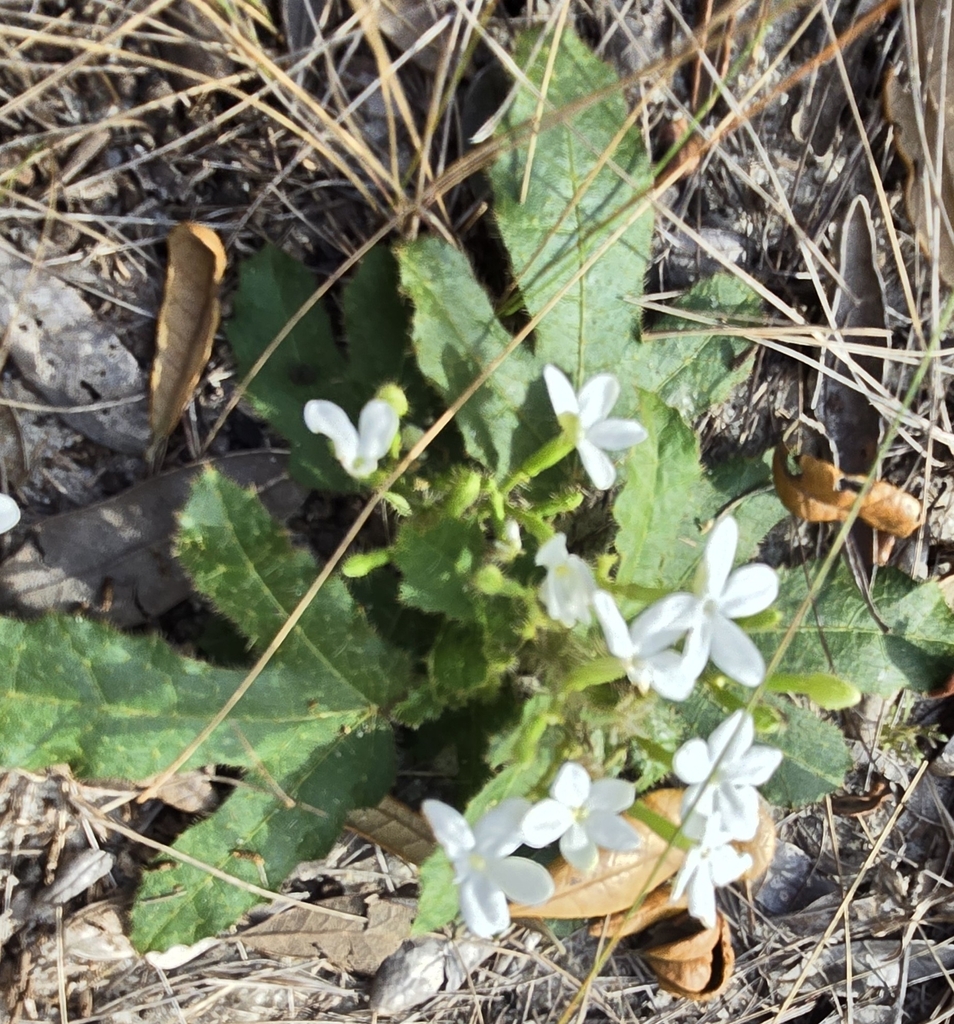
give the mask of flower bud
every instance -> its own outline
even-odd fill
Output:
[[[389,404],[397,413],[399,418],[403,418],[407,415],[409,407],[407,399],[404,392],[397,384],[389,383],[380,387],[375,397]]]

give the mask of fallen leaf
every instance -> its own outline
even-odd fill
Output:
[[[706,928],[684,911],[679,916],[667,919],[649,931],[645,939],[647,946],[641,953],[656,975],[662,989],[678,996],[700,1002],[709,1001],[724,992],[732,976],[735,959],[728,922],[722,914],[717,915],[716,925],[712,928]]]
[[[947,116],[954,108],[954,76],[950,73],[954,35],[948,31],[943,4],[922,2],[912,5],[912,17],[903,19],[909,74],[904,82],[897,74],[889,73],[884,92],[886,114],[894,124],[896,146],[909,171],[905,197],[909,219],[915,225],[922,250],[931,259],[937,258],[939,274],[947,285],[954,285],[954,239],[951,222],[954,217],[954,129]],[[916,79],[921,85],[921,97],[914,96],[912,83]],[[939,219],[935,217],[938,204],[941,208]],[[909,36],[913,25],[915,39]],[[936,159],[940,147],[940,164]]]
[[[150,384],[150,419],[151,441],[147,457],[152,458],[176,427],[208,361],[220,316],[218,292],[226,267],[226,255],[218,235],[208,227],[186,221],[174,227],[168,237],[168,260],[164,296],[157,320],[156,347]]]
[[[242,932],[241,939],[246,946],[274,956],[314,957],[316,950],[326,957],[338,968],[350,973],[374,974],[385,959],[395,952],[409,935],[415,907],[396,900],[381,899],[377,896],[348,895],[316,901],[314,910],[293,906]],[[350,920],[321,914],[322,907],[354,914],[359,920]]]
[[[892,796],[888,780],[881,776],[876,776],[871,788],[863,795],[851,794],[831,797],[831,807],[834,814],[840,816],[853,817],[866,815],[876,809]]]
[[[580,872],[561,857],[556,858],[549,869],[555,883],[555,894],[543,904],[531,907],[519,905],[510,908],[514,918],[582,918],[603,916],[628,909],[641,897],[676,873],[684,860],[685,852],[674,845],[667,848],[667,842],[643,822],[628,816],[629,822],[640,835],[640,844],[634,851],[613,851],[601,849],[597,865],[591,872]],[[664,789],[646,795],[642,801],[652,811],[675,825],[679,823],[682,789]]]
[[[97,410],[59,414],[65,422],[91,440],[120,452],[142,455],[149,439],[144,376],[134,356],[121,344],[117,336],[98,321],[98,317],[76,289],[4,248],[0,248],[0,332],[6,339],[10,353],[29,388],[55,407],[81,407],[107,400],[131,400],[127,403]]]
[[[831,463],[806,454],[794,457],[799,472],[792,473],[786,463],[790,452],[781,444],[776,447],[773,459],[773,478],[780,500],[791,513],[810,522],[827,522],[844,521],[857,498],[857,494],[865,478],[844,473]],[[873,485],[862,503],[859,518],[873,528],[896,537],[908,537],[921,522],[921,504],[918,499],[885,480],[877,480]]]
[[[346,827],[364,838],[401,858],[411,864],[421,865],[436,848],[431,831],[422,816],[394,798],[386,796],[377,807],[353,810],[346,817]]]
[[[44,520],[32,529],[26,543],[0,566],[0,608],[29,615],[49,611],[76,611],[79,607],[122,628],[140,625],[188,597],[192,585],[172,552],[177,513],[187,500],[194,477],[204,469],[204,463],[154,477],[105,502]],[[243,486],[255,486],[265,504],[276,518],[286,518],[300,507],[304,492],[285,475],[286,457],[270,452],[243,452],[214,460],[211,464]]]

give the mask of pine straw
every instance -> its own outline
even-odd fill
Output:
[[[454,3],[435,32],[440,54],[434,74],[390,49],[366,4],[326,8],[318,37],[302,53],[287,54],[274,11],[239,0],[228,14],[199,0],[0,1],[0,176],[6,200],[0,223],[3,240],[26,257],[80,281],[137,355],[147,359],[162,272],[160,244],[172,223],[194,218],[218,229],[235,261],[268,240],[307,262],[331,289],[371,240],[434,232],[479,254],[485,198],[475,174],[494,154],[494,143],[468,150],[462,124],[461,58],[479,42],[478,64],[494,56],[515,76],[508,43],[525,21]],[[869,379],[858,385],[899,429],[885,461],[886,472],[934,502],[954,459],[954,435],[944,397],[949,366],[936,357],[913,405],[905,409],[899,397],[941,320],[942,296],[934,265],[918,252],[899,204],[900,174],[876,94],[881,72],[904,53],[897,17],[875,27],[863,45],[868,88],[852,98],[828,149],[816,156],[792,133],[792,113],[809,109],[807,86],[837,89],[861,72],[830,47],[850,26],[843,12],[833,26],[824,6],[728,2],[708,24],[711,42],[733,28],[737,55],[748,39],[759,42],[726,80],[713,47],[702,52],[673,0],[594,1],[556,6],[533,19],[552,28],[566,15],[602,56],[615,63],[648,144],[675,118],[690,118],[692,80],[721,82],[723,95],[703,119],[699,164],[653,196],[658,225],[655,261],[661,289],[656,311],[706,263],[723,267],[752,285],[765,300],[766,320],[745,333],[759,347],[749,387],[700,425],[709,456],[764,449],[804,410],[812,373],[824,372],[822,352],[864,354],[866,341],[838,335],[831,317],[835,228],[856,191],[873,199],[895,339],[893,388]],[[363,983],[342,976],[322,960],[285,965],[248,959],[232,940],[166,979],[142,963],[95,997],[91,1020],[206,1020],[364,1020]],[[810,936],[768,919],[738,897],[731,902],[739,975],[727,999],[700,1010],[660,994],[638,958],[617,949],[603,975],[589,981],[575,1012],[595,1021],[783,1021],[827,1006],[851,1021],[855,1006],[843,983],[810,993],[795,988],[783,1009],[778,977],[817,958],[821,931],[837,933],[840,917]],[[906,849],[913,820],[884,821],[879,854],[868,865],[852,855],[867,847],[863,820],[841,825],[804,813],[786,821],[781,833],[825,862],[845,893],[858,884],[884,888],[884,868],[910,878],[901,946],[933,933],[946,919],[934,899],[947,888],[951,819],[924,777],[919,814],[937,819],[930,843]],[[494,961],[475,972],[467,991],[439,996],[406,1020],[555,1021],[578,993],[597,951],[595,941],[578,935],[562,951],[519,930],[506,937]],[[932,571],[950,570],[954,540],[934,517],[916,543],[930,548]],[[212,412],[227,410],[242,394],[224,350],[211,369],[222,399]],[[727,257],[712,229],[727,231],[746,255],[740,265]],[[870,921],[845,925],[849,943],[860,942]],[[214,429],[208,416],[197,446],[207,450]],[[31,1008],[40,1019],[58,1017],[53,1003]],[[917,1009],[918,987],[907,1019],[925,1019],[930,1011]],[[673,25],[672,40],[658,37],[663,24]]]

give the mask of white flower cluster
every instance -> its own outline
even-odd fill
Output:
[[[598,589],[591,570],[582,559],[567,552],[565,535],[558,533],[538,549],[536,564],[547,568],[547,575],[539,593],[550,617],[568,627],[591,621],[591,609],[599,620],[610,653],[619,660],[624,673],[643,692],[652,689],[665,698],[680,702],[688,697],[709,659],[728,676],[749,687],[758,687],[765,675],[765,663],[756,645],[733,620],[765,610],[778,596],[778,579],[774,569],[759,563],[731,571],[738,540],[738,527],[733,517],[725,517],[713,528],[695,579],[694,591],[671,594],[647,608],[628,627],[611,594]],[[680,654],[672,646],[684,639]]]
[[[782,760],[781,750],[754,744],[754,721],[746,711],[738,710],[731,715],[714,730],[707,741],[691,738],[674,754],[673,771],[687,786],[681,805],[682,828],[684,835],[694,842],[674,883],[673,900],[687,892],[689,913],[708,927],[714,927],[716,920],[714,889],[739,878],[753,864],[750,855],[738,851],[730,844],[734,841],[748,841],[755,837],[759,822],[759,797],[755,787],[766,783]]]
[[[423,801],[422,810],[435,836],[454,866],[462,916],[473,933],[485,939],[504,930],[511,922],[506,898],[531,906],[545,902],[554,892],[553,879],[543,866],[527,858],[511,856],[521,844],[540,849],[558,840],[563,857],[580,871],[591,871],[598,859],[598,848],[623,851],[637,848],[640,836],[620,814],[635,801],[634,785],[614,778],[592,781],[584,767],[576,762],[565,762],[551,785],[549,797],[533,804],[523,799],[507,799],[485,814],[471,827],[462,815],[447,804],[434,799]]]

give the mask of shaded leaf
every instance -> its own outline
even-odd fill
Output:
[[[186,504],[192,482],[203,470],[205,464],[155,476],[106,501],[42,520],[34,526],[26,543],[0,566],[0,606],[27,614],[84,608],[120,627],[138,626],[186,599],[193,588],[172,551],[177,512]],[[236,453],[213,461],[219,471],[244,486],[255,486],[267,510],[281,520],[299,509],[305,493],[286,476],[287,458],[269,451]]]
[[[412,338],[420,369],[448,404],[456,400],[512,340],[499,322],[483,288],[478,284],[465,257],[442,240],[429,236],[397,249],[402,287],[414,305]],[[515,469],[535,450],[559,432],[542,380],[543,362],[533,357],[525,347],[518,348],[462,408],[455,420],[469,455],[502,479]]]
[[[421,864],[434,852],[435,846],[429,826],[421,815],[394,798],[387,796],[375,807],[362,808],[351,811],[347,817],[347,827],[369,841],[374,843],[412,864]]]
[[[156,346],[150,383],[150,418],[151,440],[149,452],[153,455],[162,447],[176,426],[193,393],[210,355],[220,316],[218,292],[226,267],[226,254],[218,235],[209,228],[190,222],[175,225],[168,237],[168,260],[163,301],[157,317]]]

